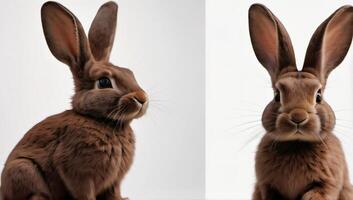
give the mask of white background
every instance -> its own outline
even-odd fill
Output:
[[[248,29],[248,9],[254,1],[216,0],[206,0],[206,117],[206,187],[207,199],[250,199],[255,181],[254,166],[254,158],[257,144],[264,133],[260,124],[261,113],[265,106],[273,97],[269,75],[257,60],[251,46]],[[301,68],[308,43],[315,29],[340,6],[353,3],[353,1],[266,1],[260,0],[259,2],[265,4],[282,22],[291,36],[297,59],[297,65]],[[353,159],[352,155],[353,135],[352,97],[353,87],[353,51],[351,50],[343,63],[335,70],[331,74],[325,96],[326,99],[336,112],[338,119],[336,133],[343,143],[352,177],[353,173]]]
[[[123,183],[122,194],[134,200],[151,199],[204,199],[204,167],[204,148],[205,142],[204,129],[204,77],[204,0],[180,0],[176,1],[152,0],[147,1],[135,0],[119,0],[119,7],[117,36],[110,60],[116,65],[129,67],[133,71],[139,83],[151,96],[151,105],[146,116],[133,123],[137,141],[137,150],[134,164]],[[68,67],[55,59],[47,47],[42,31],[40,16],[40,9],[43,1],[18,1],[2,1],[0,11],[0,58],[1,62],[0,117],[0,171],[11,150],[29,128],[48,116],[58,113],[70,108],[70,98],[73,93],[73,81]],[[59,1],[76,15],[87,31],[100,5],[106,1],[66,1]]]

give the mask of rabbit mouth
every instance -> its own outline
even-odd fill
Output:
[[[305,132],[299,129],[291,132],[281,132],[275,131],[277,132],[271,132],[271,134],[275,140],[280,141],[292,141],[297,140],[301,141],[320,142],[322,139],[323,138],[319,135],[321,134],[314,131],[309,131],[311,132],[305,131]]]
[[[319,120],[317,119],[313,116],[304,121],[300,123],[294,123],[287,118],[285,117],[281,117],[277,120],[276,125],[277,128],[270,134],[273,135],[276,140],[283,141],[299,140],[306,141],[321,141],[320,124]]]
[[[139,92],[133,92],[123,96],[118,100],[117,105],[117,111],[113,120],[122,121],[130,121],[137,118],[141,117],[145,114],[148,107],[149,101],[146,93],[142,91],[137,91]]]
[[[145,114],[148,107],[148,102],[144,103],[143,104],[137,101],[132,99],[131,101],[127,102],[122,102],[116,107],[118,108],[113,109],[112,114],[109,115],[109,119],[110,118],[115,121],[130,121],[141,117]]]
[[[137,104],[139,108],[134,114],[133,112],[134,116],[131,118],[135,118],[136,119],[141,117],[146,113],[148,106],[148,102],[146,103],[142,103],[144,104],[138,103]]]

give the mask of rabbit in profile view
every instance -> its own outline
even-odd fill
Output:
[[[274,98],[266,107],[262,116],[262,124],[266,131],[258,147],[256,155],[256,174],[257,180],[253,196],[253,200],[353,200],[353,189],[350,183],[344,154],[339,140],[333,133],[335,122],[334,112],[325,100],[324,95],[327,78],[330,72],[342,62],[351,44],[353,29],[353,6],[343,6],[336,11],[318,27],[311,39],[307,51],[303,68],[300,72],[297,68],[293,48],[288,34],[283,25],[273,13],[263,5],[255,4],[249,8],[249,26],[252,45],[257,58],[270,74],[274,91]]]
[[[113,43],[115,34],[118,6],[113,2],[109,2],[101,6],[89,30],[88,39],[79,20],[65,7],[55,2],[47,2],[42,6],[41,13],[42,23],[45,37],[50,50],[57,59],[69,66],[74,78],[75,93],[72,99],[72,109],[50,117],[39,123],[29,130],[13,150],[6,161],[1,177],[1,200],[20,200],[27,199],[36,200],[43,199],[58,200],[66,199],[89,200],[103,199],[110,200],[122,200],[120,192],[120,185],[123,178],[129,169],[133,161],[135,138],[129,123],[134,119],[140,117],[145,114],[148,104],[148,99],[146,94],[137,83],[132,72],[128,69],[116,66],[109,62],[109,58]]]

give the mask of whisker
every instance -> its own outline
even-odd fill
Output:
[[[111,118],[113,115],[115,111],[116,113],[119,109],[119,107],[115,108],[106,116],[104,121],[105,125],[105,127],[106,129],[109,124],[106,122],[109,120],[113,120]]]
[[[113,132],[114,135],[115,133],[115,129],[116,131],[117,126],[120,126],[117,128],[121,129],[122,120],[123,116],[122,113],[126,111],[124,110],[126,110],[128,106],[126,105],[125,105],[121,107],[122,108],[118,110],[114,116],[114,120],[117,116],[115,127],[114,125]]]
[[[149,99],[149,102],[169,102],[167,100],[155,99]]]
[[[246,133],[249,133],[247,132],[255,129],[256,131],[256,128],[261,128],[262,131],[262,126],[258,124],[256,124],[251,126],[250,126],[237,131],[236,135],[242,134],[240,135],[242,135]],[[230,131],[231,130],[227,130],[226,132]],[[231,134],[234,134],[232,131]]]
[[[271,147],[269,148],[274,149],[278,148],[277,147],[278,142],[279,144],[279,140],[278,140],[280,136],[278,134],[277,136],[276,134],[275,139],[272,140]]]
[[[349,135],[345,133],[347,131],[343,129],[345,128],[335,127],[334,132],[335,133],[337,133],[345,136],[349,138],[353,141],[353,136]]]
[[[336,118],[336,120],[348,122],[353,122],[350,120],[340,118]]]
[[[148,112],[148,115],[151,117],[148,119],[152,120],[153,123],[155,127],[160,127],[160,126],[155,119],[155,116],[153,112]]]
[[[349,130],[353,130],[353,126],[346,125],[342,124],[337,124],[334,126],[342,128]]]
[[[252,120],[254,121],[249,121],[235,125],[235,127],[237,127],[249,124],[254,123],[259,123],[262,121],[260,120]]]
[[[247,112],[256,113],[262,113],[262,110],[247,109],[242,107],[243,108],[234,108],[229,110],[233,111],[238,112],[236,113],[243,111],[241,112],[245,112],[249,113]]]
[[[324,144],[324,146],[325,146],[327,150],[329,150],[328,146],[326,144],[320,135],[321,134],[317,134],[318,138],[320,139],[322,144]]]
[[[159,106],[158,106],[154,104],[150,104],[150,106],[159,110],[160,111],[165,112],[165,110]]]
[[[248,114],[250,115],[238,115],[230,116],[229,119],[239,119],[244,117],[245,118],[253,117],[260,118],[261,117],[260,113],[259,115],[252,114],[254,115]]]
[[[240,128],[245,126],[250,125],[250,127],[246,127],[246,129],[251,127],[253,126],[257,126],[261,125],[260,121],[250,121],[252,122],[247,122],[240,124],[231,126],[231,127],[225,130],[225,132],[227,132],[233,130],[237,128]]]
[[[245,144],[241,146],[238,150],[239,151],[241,151],[249,144],[260,136],[262,132],[257,132],[255,135],[250,138],[251,139],[246,140]]]
[[[343,112],[350,112],[353,110],[351,109],[339,109],[337,110],[332,110],[336,113]]]

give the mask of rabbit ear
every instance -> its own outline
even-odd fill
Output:
[[[55,57],[59,60],[65,63],[70,66],[72,72],[76,75],[81,75],[85,63],[89,60],[90,56],[90,51],[88,45],[87,39],[81,24],[77,18],[67,9],[63,6],[55,2],[46,2],[42,7],[41,12],[41,16],[43,29],[46,40],[50,50]]]
[[[92,53],[96,60],[101,61],[108,61],[114,40],[116,28],[117,19],[117,15],[118,5],[113,2],[109,2],[102,5],[99,9],[94,19],[90,28],[88,38],[89,36],[89,41]]]
[[[326,79],[329,73],[342,62],[349,49],[351,43],[353,32],[353,6],[343,6],[337,10],[327,19],[319,26],[313,35],[309,44],[307,51],[303,68],[303,71],[314,73],[324,84],[326,81]]]
[[[253,48],[255,52],[256,56],[259,61],[267,70],[270,74],[273,82],[277,79],[278,76],[285,67],[287,70],[297,71],[296,66],[295,57],[293,49],[290,38],[287,32],[282,24],[271,12],[271,11],[264,6],[260,4],[253,4],[249,10],[249,27],[251,40]],[[287,68],[287,67],[291,66],[291,68]]]

